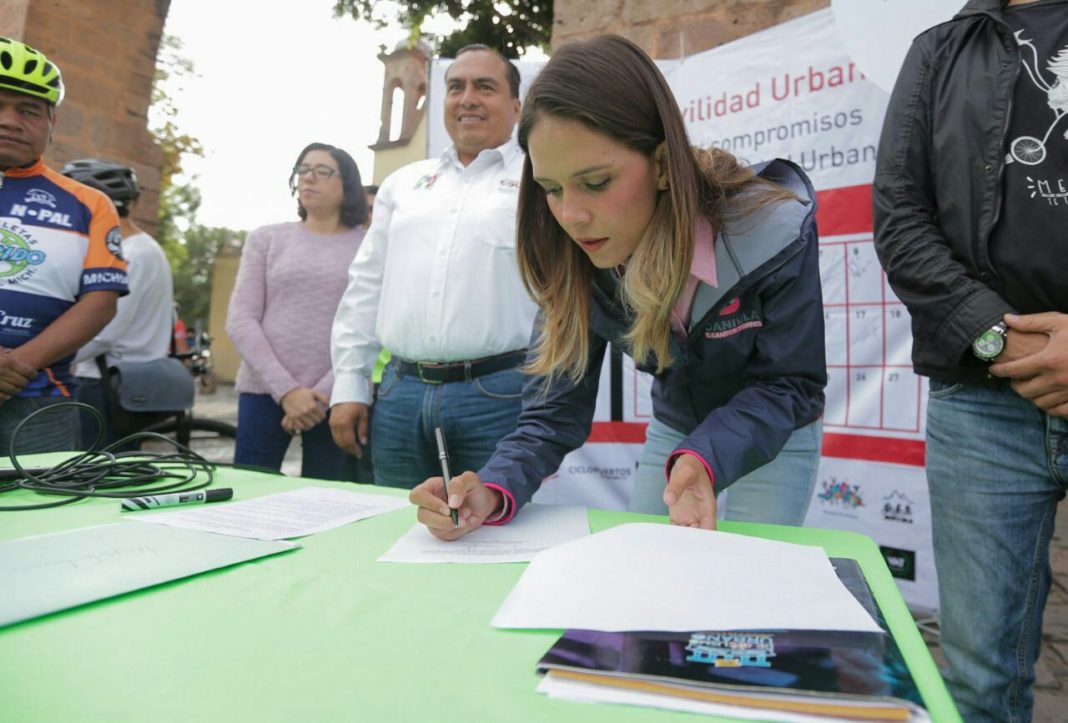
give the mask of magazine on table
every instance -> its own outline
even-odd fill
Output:
[[[751,710],[765,720],[784,714],[789,720],[826,719],[885,721],[924,721],[929,720],[900,650],[889,633],[788,630],[668,632],[605,632],[569,629],[539,662],[538,669],[548,675],[543,689],[553,695],[591,700],[611,700],[610,691],[644,694],[645,703],[626,697],[620,699],[654,706],[659,697],[692,701],[697,711],[704,703]],[[831,560],[840,578],[885,631],[886,626],[856,561],[836,558]]]

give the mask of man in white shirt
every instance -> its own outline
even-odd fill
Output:
[[[358,457],[366,450],[370,425],[375,484],[409,488],[441,472],[434,432],[440,426],[447,441],[452,472],[480,469],[502,436],[514,430],[521,403],[523,376],[520,371],[536,310],[520,281],[515,254],[515,217],[523,155],[512,135],[520,110],[518,70],[498,52],[480,44],[462,48],[446,73],[445,125],[453,144],[438,158],[414,163],[395,172],[381,185],[374,206],[374,220],[350,268],[349,285],[336,313],[332,338],[334,380],[330,422],[336,444]],[[382,346],[394,354],[373,401],[371,374]]]
[[[119,438],[113,427],[108,405],[107,389],[101,377],[96,358],[104,354],[108,368],[119,362],[145,362],[169,356],[174,322],[173,285],[171,267],[159,243],[132,221],[131,214],[140,195],[140,189],[134,171],[129,167],[101,160],[88,159],[69,162],[61,171],[64,175],[103,192],[110,197],[118,212],[123,254],[129,265],[129,294],[119,300],[115,317],[98,335],[78,350],[74,362],[77,400],[95,407],[105,420],[104,446]],[[97,436],[98,424],[91,414],[81,411],[81,442],[83,447],[89,447]]]

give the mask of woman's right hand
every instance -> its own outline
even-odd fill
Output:
[[[502,506],[503,498],[499,491],[485,486],[475,472],[467,471],[451,480],[449,488],[449,503],[445,501],[443,477],[431,477],[410,491],[409,501],[418,507],[417,520],[426,526],[433,535],[447,541],[456,540],[479,527]],[[459,510],[459,527],[454,527],[450,514],[450,508]]]
[[[324,395],[312,388],[299,387],[288,392],[281,398],[280,402],[286,416],[292,425],[302,431],[309,430],[324,420],[329,401]]]

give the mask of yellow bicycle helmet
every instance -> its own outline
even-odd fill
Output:
[[[59,68],[52,63],[39,51],[21,42],[5,36],[0,36],[0,88],[41,98],[53,106],[58,106],[64,96],[64,88]]]

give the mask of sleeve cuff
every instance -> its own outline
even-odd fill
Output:
[[[716,477],[707,461],[701,455],[695,451],[687,449],[676,449],[667,459],[665,465],[665,483],[669,482],[671,469],[678,458],[683,455],[691,456],[699,461],[703,466],[712,484],[713,489],[715,489],[715,481]]]
[[[486,487],[497,491],[501,493],[503,498],[503,504],[501,509],[486,518],[483,522],[484,525],[498,526],[506,524],[515,516],[516,506],[514,496],[506,489],[498,485],[491,483],[485,483]]]
[[[290,392],[300,388],[298,384],[295,382],[291,385],[279,386],[274,388],[271,392],[271,395],[276,404],[281,405],[282,403],[282,399]]]
[[[373,401],[373,386],[370,378],[355,374],[335,375],[330,401],[331,406],[343,403],[353,402],[371,405]]]

